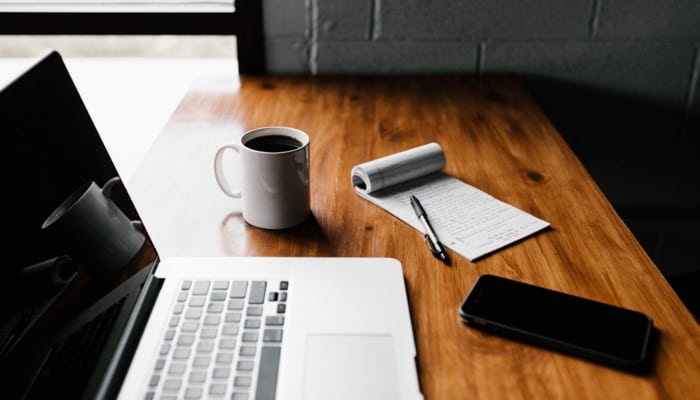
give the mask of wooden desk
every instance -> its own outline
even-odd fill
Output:
[[[522,86],[509,77],[301,77],[243,76],[238,80],[198,86],[187,95],[129,184],[130,188],[161,256],[190,255],[307,256],[385,256],[400,259],[404,268],[418,350],[421,386],[426,399],[487,398],[686,398],[700,395],[700,329],[570,149]],[[422,235],[385,211],[354,194],[349,180],[352,165],[432,141],[442,144],[447,158],[446,172],[551,223],[553,228],[473,263],[452,253],[453,267],[447,268],[428,253]],[[637,376],[481,333],[462,324],[457,315],[458,306],[478,275],[488,272],[642,311],[653,317],[660,336],[653,374]],[[213,178],[213,156],[218,146],[237,137],[245,130],[266,125],[289,125],[306,131],[311,137],[312,218],[299,228],[282,231],[265,231],[246,225],[239,213],[239,203],[220,192]]]

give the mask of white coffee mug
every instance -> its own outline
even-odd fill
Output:
[[[288,127],[271,126],[254,129],[244,133],[236,143],[223,145],[216,153],[214,161],[215,178],[222,191],[233,198],[241,198],[243,218],[251,225],[267,229],[282,229],[292,227],[303,222],[310,214],[309,161],[309,136],[301,130]],[[235,188],[226,177],[223,164],[224,155],[227,150],[233,150],[237,155],[241,181],[240,188]]]
[[[111,199],[111,193],[115,185],[121,181],[117,176],[105,183],[101,189],[94,181],[87,182],[65,199],[46,219],[41,228],[50,235],[65,252],[92,276],[98,278],[111,278],[132,260],[141,248],[145,240],[140,221],[131,221]]]

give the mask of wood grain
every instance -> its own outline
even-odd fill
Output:
[[[686,398],[700,394],[700,328],[567,145],[530,96],[514,78],[501,76],[357,77],[243,76],[238,81],[199,86],[187,95],[128,185],[160,256],[218,255],[275,256],[379,256],[396,258],[403,263],[417,344],[421,385],[426,399],[487,398]],[[350,184],[350,169],[356,164],[433,141],[440,143],[447,157],[445,172],[551,223],[552,228],[472,263],[452,253],[453,267],[446,267],[429,254],[421,234],[381,209],[356,195]],[[456,310],[476,278],[485,273],[500,275],[641,311],[652,317],[660,334],[652,373],[637,376],[482,333],[460,323]],[[272,124],[300,128],[311,136],[311,204],[313,216],[300,227],[279,231],[267,231],[248,226],[240,215],[240,204],[219,191],[213,177],[213,156],[217,148],[249,129]]]

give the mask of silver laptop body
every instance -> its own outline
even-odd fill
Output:
[[[0,124],[9,149],[3,159],[6,185],[15,196],[4,196],[3,207],[12,211],[7,227],[14,232],[3,276],[2,342],[0,348],[0,366],[7,372],[6,398],[30,399],[51,396],[62,398],[183,399],[205,398],[252,399],[422,399],[416,369],[416,352],[401,263],[390,258],[215,257],[162,259],[157,256],[144,268],[108,291],[88,278],[86,293],[106,293],[80,299],[75,311],[47,324],[41,322],[82,274],[80,270],[67,281],[43,286],[46,275],[30,281],[26,270],[63,256],[53,243],[42,235],[39,228],[47,213],[76,186],[89,179],[101,183],[118,174],[58,53],[50,51],[0,92],[0,104],[5,122]],[[137,208],[132,204],[126,188],[124,210],[138,220]],[[22,302],[37,295],[42,300]]]

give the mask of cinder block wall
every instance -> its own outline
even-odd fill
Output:
[[[643,97],[680,109],[687,108],[700,111],[700,96],[696,95],[698,83],[700,30],[700,3],[696,0],[401,0],[264,0],[264,17],[267,42],[267,61],[270,72],[299,73],[392,73],[513,71],[548,77]]]
[[[270,73],[330,74],[439,73],[476,73],[508,72],[522,75],[547,113],[623,217],[660,220],[669,216],[676,218],[697,218],[700,213],[700,84],[700,0],[435,0],[263,0],[267,66]],[[651,229],[648,247],[659,249],[660,231]]]

